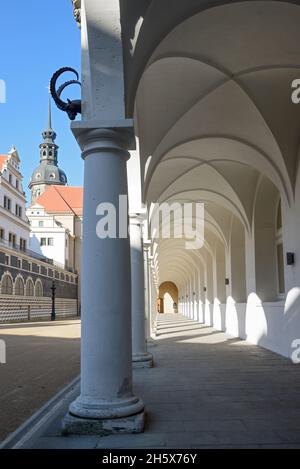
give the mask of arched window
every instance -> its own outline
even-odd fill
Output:
[[[24,294],[24,282],[22,278],[18,276],[15,282],[15,295],[19,296],[23,296]]]
[[[28,278],[26,284],[26,296],[34,296],[34,284],[31,278]]]
[[[43,288],[41,280],[38,279],[35,284],[35,296],[38,297],[42,297],[43,295]]]
[[[13,281],[10,275],[9,274],[5,274],[2,278],[1,285],[1,292],[2,294],[11,295],[13,294]]]
[[[284,265],[284,253],[283,248],[282,225],[282,209],[281,198],[278,204],[277,212],[276,227],[276,244],[277,266],[277,286],[279,295],[283,295],[285,292],[285,288]]]

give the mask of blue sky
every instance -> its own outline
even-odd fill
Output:
[[[0,103],[0,153],[6,153],[12,145],[17,146],[21,159],[21,168],[24,178],[24,187],[26,191],[28,202],[30,193],[27,187],[32,172],[39,162],[39,145],[42,140],[41,133],[46,126],[47,120],[48,93],[47,86],[54,71],[63,66],[71,66],[80,71],[80,32],[72,15],[72,5],[70,0],[27,0],[25,4],[19,0],[9,2],[1,2],[0,35],[0,79],[5,80],[7,93],[5,105]],[[56,142],[59,146],[59,165],[66,171],[69,185],[82,185],[83,177],[83,166],[78,146],[70,130],[70,122],[66,114],[58,110],[53,103],[52,108],[52,115],[53,127],[57,134]],[[70,94],[72,98],[79,95],[79,89],[76,85],[74,91],[66,91],[64,96]]]

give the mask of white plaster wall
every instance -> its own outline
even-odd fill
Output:
[[[141,185],[140,164],[139,151],[131,151],[129,160],[127,162],[127,167],[128,189],[128,195],[129,213],[139,213],[141,209]]]
[[[65,237],[65,231],[57,232],[52,231],[50,229],[47,231],[33,232],[30,236],[30,249],[50,259],[52,259],[60,264],[65,265],[66,260]],[[41,246],[40,243],[41,238],[53,238],[53,246]]]
[[[240,338],[248,341],[253,344],[258,345],[285,356],[290,356],[290,352],[286,340],[284,310],[284,302],[261,303],[256,295],[250,295],[248,299],[248,303],[236,303],[229,297],[226,304],[220,304],[215,301],[213,309],[213,327],[218,330],[222,330],[231,336]]]

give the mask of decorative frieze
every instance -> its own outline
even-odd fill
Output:
[[[79,27],[81,26],[81,0],[72,0],[73,7],[74,17]]]

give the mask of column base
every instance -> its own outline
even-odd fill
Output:
[[[141,399],[133,395],[127,397],[108,400],[85,397],[80,395],[69,407],[69,411],[63,420],[62,425],[62,433],[65,435],[71,434],[86,435],[106,435],[120,433],[139,433],[143,431],[144,425],[144,405]]]
[[[145,354],[139,354],[133,355],[132,360],[132,362],[133,368],[149,368],[153,367],[153,358],[152,354],[148,353],[143,353]]]
[[[91,419],[78,417],[68,413],[64,418],[62,424],[62,435],[94,435],[105,436],[113,434],[128,434],[141,433],[144,431],[145,413],[143,411],[137,414],[125,417],[101,419]]]

